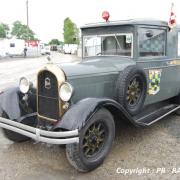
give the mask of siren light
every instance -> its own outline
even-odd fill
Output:
[[[106,20],[107,23],[110,17],[110,15],[108,11],[104,11],[102,14],[102,18],[105,20]]]

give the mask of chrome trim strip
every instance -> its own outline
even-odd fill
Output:
[[[172,65],[168,66],[157,66],[151,67],[143,68],[144,70],[153,69],[157,69],[166,68],[180,66],[178,65]]]
[[[58,120],[50,118],[43,116],[38,113],[37,112],[38,117],[48,121],[54,122],[58,122],[56,121]]]

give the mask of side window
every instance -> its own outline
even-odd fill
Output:
[[[15,43],[10,43],[10,47],[15,47]]]
[[[180,56],[180,32],[178,32],[178,56]]]
[[[165,56],[166,54],[166,30],[159,29],[141,28],[139,30],[139,40],[138,38],[139,44],[139,56],[143,57],[150,56]]]

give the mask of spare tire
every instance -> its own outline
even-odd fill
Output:
[[[119,74],[116,84],[116,96],[117,100],[131,115],[135,115],[139,113],[143,107],[146,96],[147,90],[147,81],[145,72],[140,68],[136,66],[128,66],[124,71]]]

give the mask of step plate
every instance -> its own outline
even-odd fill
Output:
[[[179,109],[180,109],[180,105],[174,104],[170,104],[165,106],[164,106],[148,114],[147,114],[140,118],[135,117],[133,118],[136,123],[141,126],[149,126],[154,123],[158,121],[166,116]]]

